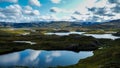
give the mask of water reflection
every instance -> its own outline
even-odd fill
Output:
[[[113,36],[112,34],[83,34],[86,32],[70,32],[66,33],[45,33],[45,35],[51,35],[55,34],[56,35],[63,36],[71,34],[78,34],[82,35],[80,34],[87,36],[92,36],[96,38],[100,38],[113,39],[113,40],[119,38],[120,38],[120,37]]]
[[[114,39],[120,38],[120,37],[113,36],[112,34],[83,34],[87,36],[92,36],[96,38],[102,38],[111,39],[115,40]]]
[[[37,44],[35,42],[27,41],[14,41],[12,42],[19,43],[27,43],[31,45]]]
[[[47,67],[62,66],[66,66],[76,64],[80,59],[84,59],[85,58],[93,55],[93,52],[91,51],[82,51],[78,53],[77,53],[70,51],[46,51],[42,50],[38,51],[34,50],[27,49],[29,50],[20,51],[22,52],[17,52],[9,54],[4,55],[0,55],[0,66],[11,66],[15,65],[20,66],[27,66],[32,67],[30,66],[39,67]]]
[[[53,35],[53,34],[61,36],[72,34],[82,34],[86,32],[64,32],[66,33],[62,32],[64,33],[60,32],[61,33],[58,32],[54,33],[50,32],[52,33],[45,33],[45,35]]]

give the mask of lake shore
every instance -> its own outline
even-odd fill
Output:
[[[0,53],[1,55],[10,53],[15,52],[21,51],[26,49],[43,50],[49,50],[47,51],[56,50],[65,50],[77,52],[82,51],[94,51],[94,56],[90,57],[86,59],[80,60],[78,64],[64,67],[67,68],[74,68],[78,67],[85,68],[108,68],[112,65],[119,68],[120,63],[116,61],[120,60],[118,57],[120,57],[120,45],[119,47],[120,38],[118,37],[114,39],[107,38],[109,37],[109,35],[106,39],[105,37],[101,38],[96,38],[92,37],[89,33],[89,36],[87,36],[80,34],[70,34],[61,36],[57,35],[44,35],[40,33],[42,32],[31,32],[31,33],[26,35],[22,35],[23,31],[9,32],[1,31],[0,36]],[[33,41],[35,44],[30,45]],[[97,36],[100,37],[100,36],[101,35]],[[111,37],[112,33],[110,36]],[[18,42],[13,42],[16,41]],[[28,30],[27,32],[29,32]]]
[[[119,56],[120,58],[120,43],[119,45],[120,39],[112,40],[102,40],[101,38],[101,42],[102,41],[104,45],[100,47],[103,47],[94,51],[94,55],[91,57],[89,57],[85,59],[81,60],[75,65],[68,66],[64,67],[57,67],[60,68],[78,68],[76,67],[83,68],[112,68],[110,67],[116,68],[120,68],[120,64],[119,60],[120,62]]]
[[[0,44],[1,48],[0,46],[1,51],[0,49],[0,54],[3,54],[9,52],[7,53],[11,52],[18,51],[26,49],[30,49],[41,50],[68,50],[77,52],[80,51],[90,51],[98,49],[101,44],[96,38],[89,36],[85,36],[74,34],[70,34],[72,35],[65,36],[49,35],[50,36],[45,35],[41,35],[37,36],[39,35],[21,36],[14,36],[14,39],[13,36],[1,36],[0,41],[1,39]],[[32,40],[35,43],[37,44],[30,45],[32,44],[28,43],[28,40]],[[23,40],[27,40],[27,42],[26,43],[22,43],[26,41]],[[17,41],[16,40],[20,42],[15,42],[13,41]],[[20,40],[22,41],[19,41]]]

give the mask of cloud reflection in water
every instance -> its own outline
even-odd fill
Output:
[[[39,67],[48,67],[59,66],[57,65],[61,66],[64,66],[76,64],[79,60],[93,55],[93,52],[91,51],[82,51],[78,53],[77,53],[70,51],[52,51],[36,50],[32,50],[29,49],[22,51],[9,54],[4,55],[0,55],[0,66],[10,66],[15,65],[19,66],[17,65],[22,66],[28,66],[32,67],[30,66]]]

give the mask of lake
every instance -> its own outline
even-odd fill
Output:
[[[45,35],[53,35],[53,34],[61,36],[73,34],[84,34],[86,32],[58,32],[54,33],[50,32],[49,33],[45,33]]]
[[[73,34],[78,34],[88,36],[92,36],[96,38],[101,38],[110,39],[114,39],[112,40],[119,38],[120,38],[120,37],[113,36],[112,34],[83,34],[86,32],[67,32],[63,33],[59,32],[61,33],[58,32],[56,33],[45,33],[45,35],[51,35],[55,34],[56,35],[63,36]]]
[[[83,34],[87,36],[92,36],[96,38],[101,38],[110,39],[114,39],[112,40],[116,39],[120,38],[120,37],[114,36],[111,34]]]
[[[27,41],[14,41],[12,42],[19,43],[27,43],[31,45],[37,44],[35,42]]]
[[[11,53],[10,54],[0,55],[0,66],[25,66],[38,68],[37,67],[39,68],[40,67],[44,68],[42,67],[51,67],[62,66],[66,66],[73,65],[78,63],[80,59],[84,59],[88,57],[93,56],[93,51],[81,51],[77,53],[78,52],[66,51],[52,51],[38,50],[34,50],[28,49],[23,51]]]

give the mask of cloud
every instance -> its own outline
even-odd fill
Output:
[[[0,8],[0,15],[1,13],[0,17],[1,19],[0,20],[2,20],[3,22],[3,20],[11,22],[16,22],[27,21],[25,22],[30,21],[36,20],[39,15],[40,17],[40,12],[38,10],[34,10],[33,8],[29,6],[21,7],[20,5],[16,4],[12,5],[11,5],[4,8]]]
[[[103,0],[105,1],[101,1],[97,3],[95,4],[97,5],[99,4],[103,5],[104,4],[104,6],[96,6],[98,7],[95,6],[91,8],[88,8],[89,11],[93,12],[93,14],[95,14],[105,16],[114,16],[113,13],[119,13],[120,11],[117,9],[120,9],[120,5],[118,4],[118,0]],[[103,4],[101,4],[102,2]]]
[[[62,9],[55,7],[53,7],[49,10],[52,12],[57,13],[62,12]]]
[[[31,5],[40,7],[41,5],[41,3],[37,0],[29,0],[29,4]]]
[[[30,10],[32,11],[28,10],[24,10],[24,14],[27,15],[32,16],[36,16],[40,15],[40,12],[37,10]]]
[[[0,13],[0,18],[3,19],[7,17],[2,13]]]
[[[120,13],[120,5],[116,5],[115,7],[111,8],[112,11],[116,13]]]
[[[52,14],[50,15],[43,15],[39,17],[39,21],[48,21],[46,22],[51,21],[71,21],[71,19],[70,15],[61,17],[57,17],[56,14]]]
[[[89,22],[100,22],[104,19],[100,16],[89,16],[86,20]]]
[[[26,15],[34,15],[32,16],[36,15],[40,15],[40,12],[37,10],[33,10],[33,8],[29,6],[25,6],[23,10],[23,13]]]
[[[78,11],[75,11],[74,14],[79,14],[77,15],[82,14]]]
[[[56,7],[52,7],[50,10],[50,12],[57,13],[64,13],[68,14],[69,13],[73,13],[75,11],[71,10],[68,10]]]
[[[2,9],[1,7],[0,12],[5,13],[20,13],[21,11],[21,6],[20,6],[17,4],[8,6],[7,7]]]
[[[106,11],[107,13],[106,8],[98,8],[92,7],[94,8],[88,9],[95,14],[100,15],[105,15]]]
[[[13,20],[11,19],[17,20],[17,17],[21,17],[22,15],[21,9],[22,11],[22,9],[19,5],[15,4],[16,5],[12,5],[5,7],[7,8],[2,8],[0,9],[0,13],[1,13],[6,16],[4,19],[10,19]]]
[[[109,3],[119,3],[120,5],[120,0],[108,0]]]
[[[19,1],[17,0],[0,0],[0,2],[5,2],[16,3]]]
[[[52,14],[51,16],[50,14],[50,20],[53,21],[59,21],[59,19],[56,15]]]
[[[71,16],[71,20],[72,19],[75,21],[81,21],[81,22],[85,21],[90,17],[92,17],[92,15],[78,15],[74,14]]]
[[[40,15],[40,12],[38,10],[34,10],[33,13],[35,15]]]
[[[61,2],[61,0],[51,0],[52,3],[56,3],[57,4]]]
[[[74,21],[72,20],[77,21],[105,21],[114,19],[118,19],[120,18],[119,16],[120,12],[119,8],[120,10],[120,0],[86,0],[81,3],[83,4],[79,4],[75,7],[77,8],[65,8],[56,6],[48,8],[50,12],[53,12],[51,13],[50,13],[46,11],[45,10],[46,14],[43,15],[39,12],[43,10],[39,10],[39,8],[37,11],[36,7],[34,10],[34,6],[41,6],[41,4],[39,0],[28,0],[30,5],[28,6],[21,6],[17,4],[13,4],[8,6],[4,8],[0,8],[0,22],[1,20],[4,21],[5,21],[24,22],[22,21],[26,22],[35,21]],[[18,1],[16,0],[0,0],[0,2],[10,2],[15,3]],[[57,4],[61,2],[63,0],[51,0],[52,3],[56,3]],[[67,4],[67,1],[66,2]]]
[[[28,6],[23,7],[27,10],[33,10],[32,7]]]
[[[81,16],[86,15],[88,15],[86,18],[85,16],[86,20],[84,21],[99,21],[97,20],[101,21],[99,20],[103,21],[107,20],[105,21],[112,19],[117,19],[114,17],[116,17],[120,18],[117,16],[120,12],[119,8],[120,10],[120,5],[119,4],[120,0],[102,0],[96,1],[98,0],[91,0],[93,1],[89,0],[85,0],[87,1],[84,3],[83,2],[83,7],[81,4],[80,6],[82,6],[82,8],[80,7],[80,9],[78,9],[73,13],[78,15],[76,16],[73,15],[72,18],[78,20],[84,19],[85,18]],[[85,9],[86,7],[87,9],[88,10]],[[92,16],[89,15],[91,15],[92,13]],[[81,12],[82,11],[84,12]]]

